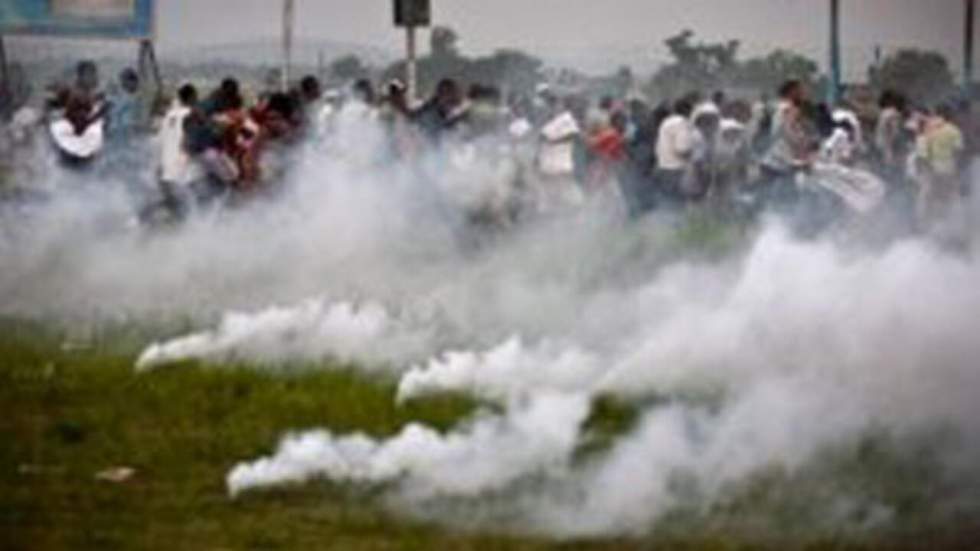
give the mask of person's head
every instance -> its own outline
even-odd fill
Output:
[[[436,102],[440,107],[450,109],[456,107],[461,101],[461,91],[459,85],[455,80],[446,78],[440,81],[437,85],[434,98]]]
[[[119,82],[122,89],[129,94],[134,94],[139,91],[140,79],[138,74],[133,68],[126,68],[119,74]]]
[[[180,104],[186,107],[194,107],[198,101],[198,93],[196,88],[191,84],[184,84],[178,91],[178,100]]]
[[[240,85],[236,79],[228,77],[222,81],[213,96],[215,105],[214,104],[215,111],[220,112],[231,110],[237,110],[242,108],[244,101],[240,92]]]
[[[286,136],[300,124],[299,115],[300,111],[298,98],[288,93],[277,92],[270,95],[264,106],[264,117],[262,117],[262,126],[269,135],[274,138],[281,138]]]
[[[797,80],[788,80],[781,85],[779,89],[779,96],[781,100],[788,101],[796,105],[802,105],[806,99],[805,89],[801,81]]]
[[[219,92],[222,96],[227,97],[235,96],[240,94],[240,87],[239,82],[234,78],[228,77],[223,79],[219,87]]]
[[[294,98],[290,95],[285,93],[278,92],[270,95],[266,105],[268,111],[278,115],[287,120],[293,120],[297,110],[297,106]]]
[[[388,103],[397,109],[404,110],[408,108],[407,86],[401,81],[395,78],[386,85],[386,94]]]
[[[357,100],[369,105],[375,103],[375,92],[374,87],[370,80],[364,79],[358,79],[353,85],[353,95]]]
[[[879,97],[878,105],[881,109],[896,108],[897,97],[897,93],[890,89],[885,89]]]
[[[85,60],[78,63],[76,67],[76,83],[79,88],[86,91],[92,91],[98,88],[99,82],[98,68],[94,62],[89,60]]]
[[[650,131],[655,135],[659,130],[662,124],[672,113],[672,107],[669,100],[665,100],[660,103],[651,111],[647,121],[646,122]]]
[[[721,109],[724,109],[727,99],[724,91],[718,90],[713,93],[711,98],[712,102],[716,105]]]
[[[599,108],[603,111],[609,112],[613,110],[615,103],[614,97],[606,95],[602,97],[599,102]]]
[[[319,100],[322,94],[321,85],[318,79],[312,75],[307,75],[300,80],[300,92],[303,100],[307,102],[313,102]]]
[[[675,102],[673,109],[673,114],[682,116],[683,117],[690,117],[693,110],[693,104],[689,99],[685,97]]]

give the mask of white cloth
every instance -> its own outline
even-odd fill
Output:
[[[533,128],[529,121],[525,118],[520,118],[513,121],[508,128],[509,134],[514,138],[518,139],[523,138],[529,134]]]
[[[833,132],[830,137],[825,140],[821,147],[821,157],[825,162],[833,164],[848,164],[853,160],[855,151],[855,145],[852,140],[850,135],[845,129],[838,127]]]
[[[574,147],[571,141],[552,144],[548,143],[542,144],[539,155],[539,167],[542,173],[546,175],[553,176],[570,175],[574,173]]]
[[[101,119],[90,124],[81,135],[77,134],[73,125],[66,119],[62,118],[52,123],[50,127],[51,136],[59,149],[72,156],[81,159],[89,159],[95,156],[102,150],[104,143],[104,125]]]
[[[539,156],[539,167],[542,173],[549,176],[559,176],[570,175],[574,173],[574,144],[572,139],[581,132],[579,126],[572,113],[566,111],[554,118],[542,128],[541,133],[544,139],[540,147]]]
[[[695,108],[692,114],[691,119],[692,122],[697,120],[702,117],[712,117],[721,118],[721,110],[714,102],[708,101],[700,104]]]
[[[862,126],[860,120],[855,112],[848,109],[838,108],[833,111],[832,118],[836,123],[840,123],[847,122],[853,128],[854,136],[852,143],[855,147],[859,147],[863,145],[864,139]]]
[[[721,133],[730,132],[738,132],[743,135],[747,130],[745,125],[739,121],[735,119],[731,118],[723,118],[720,123],[720,127],[719,128]]]
[[[568,139],[580,133],[580,128],[574,116],[568,111],[564,111],[550,121],[542,128],[541,132],[545,139],[552,142]]]
[[[189,108],[176,102],[168,111],[164,117],[158,135],[160,150],[160,177],[163,181],[184,186],[191,181],[191,166],[190,159],[184,148],[185,135],[184,128],[184,122],[191,112]]]
[[[815,163],[812,170],[812,181],[821,187],[835,194],[842,199],[847,206],[856,212],[864,214],[870,212],[880,205],[885,197],[886,187],[884,182],[869,172],[826,163]]]
[[[694,129],[688,119],[680,115],[672,115],[663,122],[659,131],[656,146],[657,159],[659,168],[666,170],[683,170],[688,166],[689,158],[695,143]]]

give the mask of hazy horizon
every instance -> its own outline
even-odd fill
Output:
[[[612,0],[601,4],[585,0],[537,0],[532,4],[515,0],[498,0],[492,4],[472,0],[433,0],[434,24],[452,26],[461,35],[463,52],[477,54],[501,48],[519,48],[547,58],[592,63],[607,57],[611,64],[624,57],[622,63],[650,65],[651,70],[666,58],[662,40],[688,27],[704,40],[741,39],[745,56],[781,47],[799,51],[824,64],[827,52],[828,2],[807,0],[742,0],[720,6],[716,0],[689,0],[683,3],[643,0]],[[937,50],[945,54],[957,73],[962,65],[963,3],[959,0],[843,0],[842,5],[842,35],[846,76],[862,76],[878,45],[885,54],[903,46]],[[158,28],[160,47],[164,50],[279,36],[281,3],[274,0],[169,0],[160,2]],[[352,4],[345,0],[297,0],[297,38],[333,40],[400,51],[404,36],[392,26],[391,2],[382,0]]]

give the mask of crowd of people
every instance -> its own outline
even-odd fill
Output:
[[[493,85],[473,84],[466,87],[449,77],[439,82],[430,98],[416,104],[402,82],[390,81],[379,90],[370,80],[359,80],[344,90],[324,90],[316,76],[304,76],[293,89],[261,92],[248,102],[239,81],[228,77],[206,95],[191,84],[181,85],[169,106],[155,117],[136,71],[124,69],[110,94],[102,91],[97,65],[84,61],[77,66],[73,85],[55,88],[39,117],[16,113],[7,125],[8,133],[44,127],[62,165],[72,170],[145,165],[147,150],[152,152],[157,200],[148,202],[141,215],[183,218],[199,204],[259,197],[275,187],[289,169],[290,152],[310,143],[327,144],[316,151],[331,155],[330,141],[351,124],[374,125],[384,136],[382,151],[365,156],[365,163],[411,162],[439,153],[451,164],[478,157],[509,164],[504,193],[477,208],[496,223],[509,224],[521,216],[573,208],[592,200],[608,202],[634,218],[658,209],[704,208],[728,218],[762,210],[800,214],[819,227],[850,211],[864,215],[885,205],[903,213],[914,228],[925,229],[948,216],[968,190],[980,134],[967,102],[915,107],[895,91],[883,91],[875,117],[861,116],[844,102],[834,106],[811,101],[802,82],[789,80],[779,88],[776,101],[731,99],[721,90],[706,96],[697,92],[654,105],[638,97],[600,97],[597,101],[541,83],[530,95],[506,95]]]

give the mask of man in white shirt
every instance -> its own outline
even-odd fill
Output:
[[[534,186],[536,207],[542,213],[579,205],[582,201],[583,197],[575,179],[575,142],[581,138],[581,126],[567,104],[553,95],[547,95],[548,111],[553,116],[540,128],[537,164],[537,182]]]
[[[178,92],[178,97],[163,118],[158,137],[160,152],[160,167],[159,180],[160,190],[163,197],[161,205],[173,215],[179,217],[183,216],[192,201],[189,187],[194,179],[194,166],[186,147],[186,138],[185,123],[197,105],[198,95],[195,87],[188,84],[181,87]],[[156,209],[156,204],[147,209],[147,213]]]
[[[683,193],[681,186],[685,175],[690,165],[692,153],[694,146],[694,130],[690,120],[693,107],[690,101],[686,99],[681,99],[675,104],[673,112],[662,124],[659,130],[656,145],[657,167],[657,181],[664,199],[671,201],[683,201]]]

